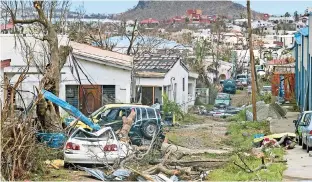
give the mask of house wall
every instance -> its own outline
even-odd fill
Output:
[[[31,51],[33,58],[30,66],[29,73],[22,83],[20,85],[19,90],[29,91],[27,92],[21,92],[22,99],[17,93],[16,103],[18,106],[29,105],[33,98],[33,94],[28,92],[35,92],[34,87],[39,88],[39,83],[42,77],[42,76],[38,74],[38,71],[33,62],[34,61],[41,63],[42,65],[46,65],[48,60],[44,56],[44,50],[47,45],[42,43],[42,42],[29,35],[22,37],[17,37],[13,34],[0,34],[0,46],[1,44],[0,60],[11,59],[10,67],[7,67],[2,70],[0,81],[2,82],[4,71],[10,80],[10,84],[14,84],[17,80],[20,74],[16,74],[20,68],[26,66],[27,56],[25,53],[25,45],[20,43],[24,41],[31,47],[30,53]],[[66,36],[58,36],[59,45],[65,45],[68,40]],[[4,100],[4,93],[0,92],[1,99],[2,105]],[[16,73],[11,73],[14,71]]]
[[[188,80],[188,106],[193,106],[195,104],[196,94],[196,79],[194,78],[189,77]]]
[[[125,103],[130,103],[130,99],[131,77],[131,71],[104,65],[81,59],[76,59],[80,64],[85,73],[86,73],[87,77],[83,74],[81,70],[78,71],[82,85],[90,85],[89,79],[93,85],[115,85],[115,92],[116,102]],[[62,75],[62,82],[60,88],[60,98],[65,99],[65,85],[77,85],[80,83],[76,80],[78,79],[74,69],[74,74],[71,73],[71,68],[66,67],[68,68],[64,68],[64,72],[67,73]]]
[[[162,87],[164,84],[164,78],[136,78],[136,85],[143,86],[158,86]]]
[[[173,88],[176,83],[176,90],[172,89],[169,92],[169,99],[174,100],[174,90],[176,93],[176,103],[179,104],[184,112],[187,112],[188,104],[188,73],[181,65],[180,60],[179,60],[166,75],[164,81],[164,85],[169,86],[167,85],[171,85],[171,78],[175,78],[172,82]],[[183,88],[183,77],[184,79],[184,91]]]
[[[296,43],[295,46],[296,69],[296,95],[297,103],[301,110],[301,111],[312,110],[312,77],[312,73],[311,53],[312,41],[310,36],[312,32],[311,29],[308,29],[308,35],[304,35],[299,32],[301,37],[301,45]],[[311,21],[311,22],[308,23],[312,23],[312,19],[308,21]],[[310,16],[311,18],[311,13]]]

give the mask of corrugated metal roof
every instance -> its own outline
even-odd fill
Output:
[[[143,55],[145,56],[141,56],[134,59],[135,69],[139,71],[160,72],[158,73],[167,73],[174,65],[180,58],[181,57],[175,56],[170,56],[164,55],[166,56],[156,55]]]

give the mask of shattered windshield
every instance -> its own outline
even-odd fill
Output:
[[[98,136],[95,135],[91,133],[84,130],[82,130],[78,129],[78,131],[71,137],[74,138],[82,140],[98,140],[105,141],[112,138],[113,137],[111,132],[110,130],[106,131]]]

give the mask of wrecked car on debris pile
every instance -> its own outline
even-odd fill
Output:
[[[131,152],[131,147],[124,142],[118,140],[116,136],[111,127],[107,127],[103,128],[96,132],[89,132],[84,129],[80,127],[71,134],[64,147],[64,167],[68,168],[70,164],[113,164],[119,160],[128,156]]]
[[[161,142],[165,138],[162,132],[161,120],[161,116],[157,109],[147,106],[141,105],[119,104],[109,104],[100,108],[89,116],[90,120],[97,124],[101,127],[107,126],[111,127],[115,131],[120,130],[123,124],[122,119],[123,115],[127,117],[130,113],[131,109],[135,109],[136,116],[132,126],[129,133],[129,137],[132,144],[137,145],[142,145],[149,144],[153,137],[155,132],[157,137]],[[75,124],[74,118],[65,118],[65,122],[66,126]],[[91,130],[91,128],[79,121],[76,123],[76,127],[81,127],[87,130]]]

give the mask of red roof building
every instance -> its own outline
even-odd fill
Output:
[[[273,59],[275,60],[268,61],[268,63],[266,64],[271,65],[282,65],[290,63],[289,62],[289,60],[287,59]]]
[[[11,59],[7,59],[5,60],[1,60],[0,64],[0,68],[9,67],[11,62]]]
[[[13,23],[9,23],[9,24],[4,25],[6,24],[2,24],[0,25],[1,31],[4,30],[8,30],[13,28],[14,27]]]
[[[159,21],[155,19],[151,18],[143,20],[139,23],[142,24],[159,24]]]
[[[263,14],[262,20],[267,21],[270,17],[270,15],[268,14]]]

